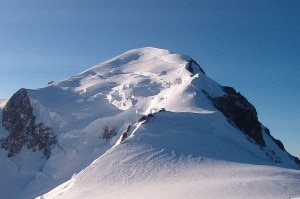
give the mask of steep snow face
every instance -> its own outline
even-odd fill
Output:
[[[0,194],[6,198],[33,198],[46,192],[69,179],[74,173],[78,173],[96,159],[101,156],[99,160],[104,165],[101,159],[103,154],[109,149],[116,154],[110,157],[116,157],[120,149],[124,150],[132,144],[137,145],[141,144],[141,154],[147,145],[158,150],[163,150],[168,157],[176,157],[181,154],[185,157],[205,158],[248,164],[258,164],[294,168],[299,168],[287,152],[280,149],[268,133],[262,132],[265,145],[259,146],[224,116],[213,104],[212,98],[218,98],[226,95],[221,86],[207,76],[201,67],[190,57],[155,48],[143,48],[132,50],[93,67],[75,76],[56,82],[52,82],[46,87],[33,90],[27,90],[36,123],[41,123],[52,128],[56,134],[57,142],[48,160],[40,159],[41,156],[23,147],[21,151],[12,158],[7,158],[6,152],[0,149],[0,168],[0,175],[5,174],[9,182],[0,181]],[[144,115],[149,115],[149,126],[141,124],[143,120],[139,119]],[[18,190],[14,192],[8,190],[17,185]],[[7,137],[5,131],[0,129],[2,137]],[[17,178],[14,173],[20,174]],[[106,175],[104,172],[98,175]],[[143,167],[140,162],[139,168]]]

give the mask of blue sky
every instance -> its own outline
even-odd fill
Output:
[[[296,0],[283,1],[275,0],[255,0],[247,1],[229,0],[128,0],[50,0],[0,0],[0,98],[8,98],[21,87],[30,88],[44,87],[50,80],[58,80],[68,77],[130,49],[148,46],[164,48],[191,56],[203,67],[209,77],[224,85],[229,85],[234,87],[244,95],[254,104],[257,109],[260,121],[269,128],[274,136],[282,140],[288,150],[294,154],[300,156],[300,87],[300,1]]]

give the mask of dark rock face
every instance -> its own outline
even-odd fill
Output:
[[[121,142],[123,142],[128,136],[131,129],[131,125],[129,125],[126,130],[126,131],[123,132],[121,136]]]
[[[195,60],[192,59],[187,63],[186,68],[187,70],[193,74],[194,74],[195,71],[194,70],[193,65],[196,65],[200,71],[204,74],[205,74],[205,72]]]
[[[226,118],[233,123],[237,127],[251,138],[258,144],[261,146],[266,146],[263,138],[261,125],[258,120],[257,113],[255,108],[252,104],[248,102],[246,98],[239,93],[238,93],[231,87],[223,87],[223,91],[227,93],[226,95],[219,97],[215,98],[209,97],[212,101],[215,107],[223,113]]]
[[[286,151],[285,148],[283,144],[280,140],[274,138],[270,133],[269,129],[267,128],[265,128],[265,131],[271,138],[281,150]]]
[[[106,140],[106,141],[111,139],[113,137],[117,135],[116,131],[114,127],[110,128],[109,126],[105,126],[104,129],[103,135],[102,138]]]
[[[5,149],[8,153],[8,157],[12,157],[16,155],[25,145],[29,149],[42,151],[47,159],[50,157],[52,145],[57,142],[55,133],[52,128],[46,126],[42,123],[36,124],[35,117],[33,114],[33,110],[31,106],[29,98],[25,89],[21,89],[16,93],[15,93],[7,103],[3,110],[2,126],[9,132],[9,135],[5,138],[1,140],[1,148]]]
[[[274,138],[270,133],[269,128],[262,128],[260,123],[258,120],[257,113],[255,107],[243,96],[240,93],[236,92],[234,88],[226,86],[222,88],[226,95],[220,97],[214,98],[210,96],[205,90],[201,91],[208,96],[208,97],[213,103],[216,108],[222,112],[227,119],[243,132],[251,138],[259,145],[263,147],[267,146],[263,138],[263,130],[273,141],[282,151],[286,151],[283,144],[280,140]],[[270,151],[270,154],[266,152],[266,155],[277,162],[281,162],[281,159],[273,159],[277,156],[274,151]],[[290,157],[296,164],[300,166],[300,160],[296,157],[290,155]]]
[[[140,122],[147,122],[149,118],[149,117],[153,117],[155,116],[151,113],[150,113],[146,115],[144,115],[137,121]]]
[[[292,156],[291,158],[295,159],[294,160],[299,166],[300,168],[300,159],[296,157]]]

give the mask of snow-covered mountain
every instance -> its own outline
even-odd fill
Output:
[[[0,158],[0,198],[32,198],[43,195],[39,198],[102,198],[197,198],[206,196],[210,198],[267,198],[272,197],[277,198],[300,196],[300,161],[285,150],[283,144],[272,136],[267,128],[259,122],[255,108],[246,98],[232,88],[220,85],[208,77],[198,63],[188,56],[173,53],[167,50],[154,48],[143,48],[132,50],[86,70],[79,74],[61,81],[49,82],[48,86],[38,89],[20,89],[7,101],[0,101],[2,123],[0,130],[1,143]]]

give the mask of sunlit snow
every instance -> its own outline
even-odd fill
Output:
[[[192,65],[193,73],[186,69],[192,58],[157,48],[143,48],[132,50],[93,67],[79,74],[61,81],[54,82],[43,88],[28,91],[36,120],[53,127],[58,137],[58,143],[52,151],[51,157],[47,160],[40,158],[40,154],[23,149],[21,153],[10,159],[6,158],[5,150],[0,150],[0,198],[33,198],[40,195],[39,199],[54,198],[211,198],[277,198],[300,197],[300,171],[287,152],[280,150],[266,134],[264,136],[267,146],[262,148],[249,141],[246,135],[229,123],[222,113],[215,109],[203,90],[214,97],[225,95],[220,85],[205,75],[196,64]],[[117,135],[108,140],[102,139],[105,127],[114,131]],[[283,163],[277,163],[265,154],[274,151]],[[128,138],[121,142],[122,133],[131,125],[131,129],[128,133]],[[141,117],[150,113],[154,115],[145,122],[137,122]],[[0,129],[0,135],[6,135],[4,129]]]

